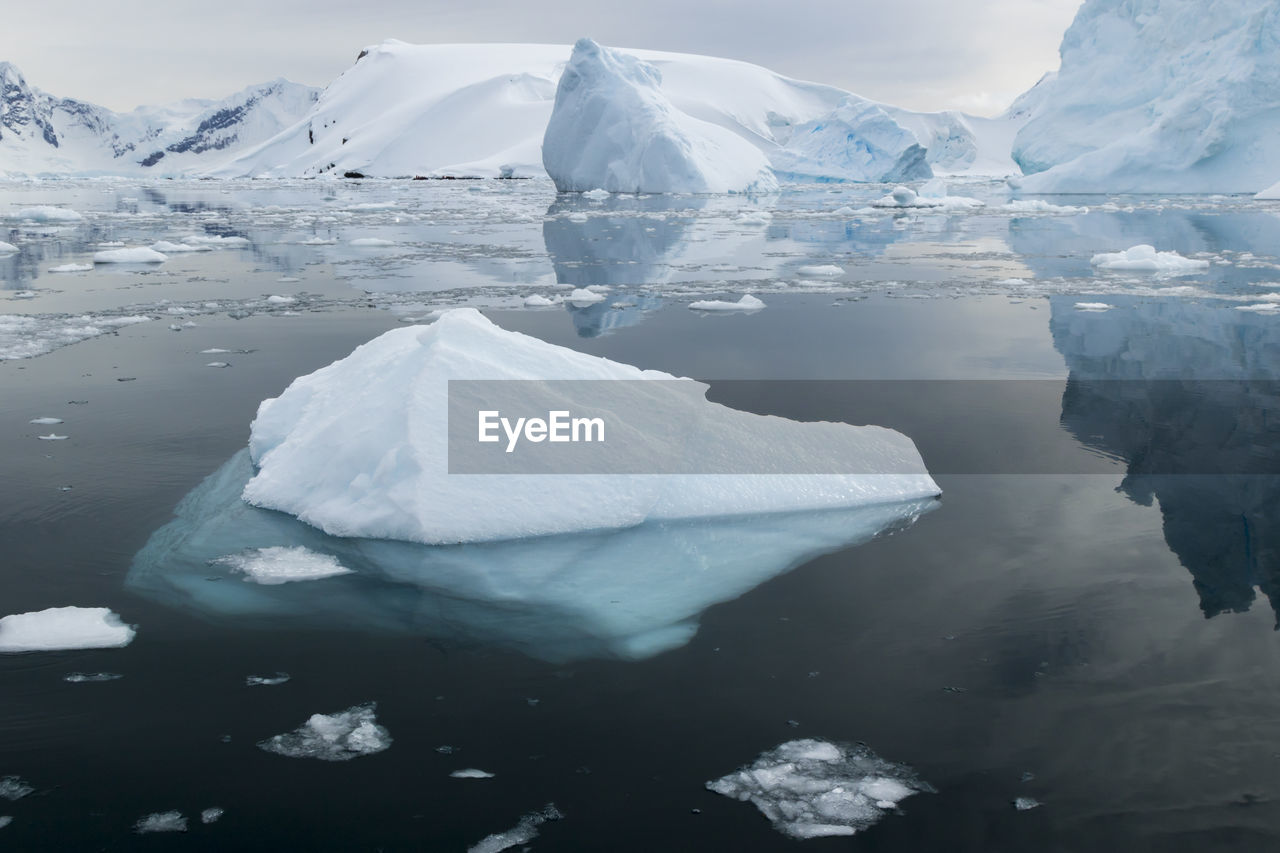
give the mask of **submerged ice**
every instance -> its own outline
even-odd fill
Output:
[[[916,793],[933,792],[934,788],[919,779],[911,768],[882,759],[864,745],[842,745],[815,739],[790,741],[762,754],[753,764],[706,784],[711,791],[754,804],[780,832],[799,839],[827,836],[852,835],[876,823],[886,812],[895,810],[899,802]]]

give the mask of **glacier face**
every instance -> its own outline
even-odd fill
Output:
[[[1063,39],[1059,72],[1044,79],[1015,104],[1011,114],[1021,112],[1030,117],[1014,139],[1013,156],[1026,174],[1020,187],[1032,192],[1257,192],[1280,178],[1280,146],[1274,142],[1280,126],[1280,105],[1274,97],[1280,82],[1280,6],[1271,0],[1087,0]]]
[[[0,62],[0,176],[14,177],[77,174],[146,175],[167,176],[187,174],[230,159],[239,152],[274,135],[306,113],[317,99],[320,90],[280,79],[248,88],[220,101],[191,99],[167,106],[143,107],[121,114],[89,103],[49,95],[31,86],[12,63]]]
[[[624,52],[603,47],[587,38],[576,42],[569,63],[561,74],[542,146],[542,164],[560,192],[583,192],[595,189],[627,193],[715,193],[775,190],[778,184],[762,152],[737,134],[713,123],[694,118],[675,107],[661,90],[662,75],[656,66]]]

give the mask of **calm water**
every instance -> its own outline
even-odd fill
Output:
[[[0,185],[0,217],[35,204],[69,205],[87,218],[74,224],[0,221],[0,237],[21,250],[0,260],[0,353],[39,355],[0,363],[0,614],[71,604],[112,607],[139,630],[127,649],[0,656],[0,775],[21,775],[37,793],[0,807],[8,849],[462,850],[553,801],[565,819],[543,825],[531,847],[546,850],[794,850],[752,806],[709,793],[703,786],[793,737],[865,742],[883,757],[911,765],[935,788],[854,838],[804,841],[815,850],[1273,850],[1280,841],[1280,645],[1270,596],[1280,585],[1280,317],[1247,307],[1280,290],[1280,207],[1234,198],[1054,199],[1093,207],[1079,215],[1015,215],[992,185],[953,186],[989,202],[977,213],[857,212],[886,188],[808,188],[768,199],[562,199],[538,182],[303,184],[86,182]],[[202,578],[202,567],[139,558],[183,498],[235,463],[259,401],[380,333],[462,303],[481,305],[498,325],[612,359],[710,380],[712,398],[755,412],[892,425],[913,436],[945,494],[935,509],[866,543],[792,552],[801,565],[729,555],[665,652],[627,645],[610,608],[652,606],[655,587],[688,604],[678,565],[647,538],[601,539],[573,568],[610,582],[608,598],[556,611],[537,597],[497,604],[459,586],[377,575],[268,588]],[[337,764],[279,757],[255,742],[369,700],[395,741],[387,752]],[[246,245],[173,255],[164,265],[49,274],[49,267],[86,261],[101,243],[178,242],[191,235],[245,237]],[[1170,279],[1097,272],[1089,257],[1141,243],[1212,261],[1206,273]],[[532,566],[559,546],[531,543],[466,553],[463,565]],[[748,293],[769,306],[754,315],[707,316],[685,307],[696,295]],[[609,284],[604,303],[520,311],[524,296]],[[193,820],[187,834],[135,835],[138,817],[175,808]],[[31,417],[62,417],[63,442],[38,442]],[[284,671],[292,680],[275,687],[244,687],[244,677]],[[73,671],[121,673],[109,683],[64,683]],[[464,766],[496,773],[486,781],[449,778]],[[226,816],[206,827],[196,815],[216,805]],[[1044,805],[1016,812],[1021,795]]]

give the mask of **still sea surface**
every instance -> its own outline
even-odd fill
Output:
[[[766,197],[565,197],[542,181],[139,182],[98,180],[0,184],[0,238],[19,251],[0,256],[0,615],[71,605],[112,608],[139,631],[126,649],[0,655],[0,776],[20,776],[35,792],[0,804],[0,848],[19,850],[464,850],[552,803],[561,815],[517,847],[562,850],[1149,851],[1275,850],[1280,827],[1280,503],[1280,204],[1237,197],[1060,197],[1042,211],[1013,206],[1000,184],[955,182],[950,192],[986,202],[970,210],[873,208],[890,187],[807,186]],[[376,336],[458,305],[477,305],[498,325],[584,352],[710,382],[710,398],[761,414],[889,425],[913,437],[944,494],[933,509],[855,545],[791,549],[764,566],[731,525],[691,528],[718,571],[688,589],[685,566],[644,536],[602,537],[540,585],[519,574],[559,546],[533,541],[465,552],[453,570],[489,573],[484,589],[403,570],[260,588],[225,573],[154,558],[156,539],[186,496],[216,493],[215,473],[233,471],[259,402]],[[782,742],[808,737],[865,745],[933,785],[857,836],[795,842],[753,808],[704,788]],[[255,745],[306,720],[373,701],[391,748],[341,763],[279,756]],[[1090,259],[1144,243],[1210,264],[1180,277],[1106,270]],[[165,262],[51,273],[111,247],[185,245]],[[689,303],[752,293],[767,306],[752,313],[691,311]],[[189,818],[187,833],[136,834],[139,818],[175,809]],[[629,629],[663,628],[663,607],[681,615],[661,643],[635,643]],[[109,682],[67,683],[72,672],[120,674]],[[606,297],[590,303],[565,298],[590,285]],[[245,678],[279,673],[287,683],[250,687]],[[451,778],[470,767],[494,778]],[[556,304],[524,308],[535,293]]]

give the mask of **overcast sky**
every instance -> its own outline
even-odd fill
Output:
[[[571,42],[584,35],[610,45],[700,53],[752,61],[789,76],[836,85],[875,99],[915,109],[958,108],[980,113],[996,113],[1058,63],[1057,47],[1081,0],[649,0],[635,4],[604,0],[468,0],[163,0],[53,0],[43,3],[6,3],[0,35],[0,59],[15,62],[33,86],[55,95],[77,98],[121,110],[188,97],[223,97],[246,86],[281,76],[321,87],[350,65],[361,47],[390,37],[412,42]]]

